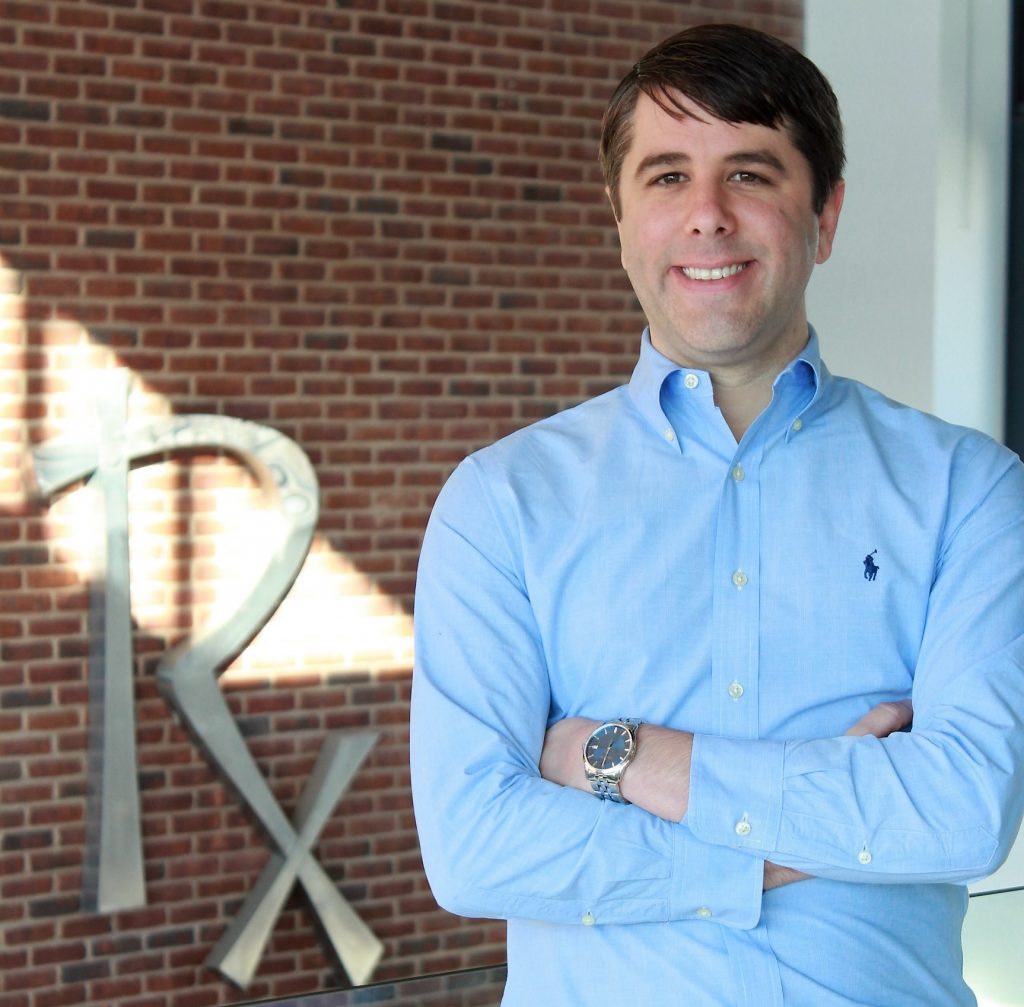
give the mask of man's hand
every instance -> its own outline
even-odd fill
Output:
[[[813,876],[794,869],[778,865],[769,861],[765,861],[764,869],[763,892],[790,884],[794,882],[809,879]]]
[[[911,723],[913,714],[911,701],[907,700],[879,703],[845,733],[849,736],[860,736],[873,735],[879,738],[884,738],[902,729]]]

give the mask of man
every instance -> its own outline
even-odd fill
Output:
[[[508,1005],[580,1005],[598,1000],[721,1007],[975,1004],[961,974],[960,929],[967,902],[964,882],[995,870],[1013,843],[1024,803],[1024,473],[1016,457],[981,434],[945,424],[827,372],[804,312],[804,291],[813,267],[830,255],[843,198],[841,129],[835,97],[814,64],[776,39],[736,26],[703,26],[668,39],[641,60],[620,84],[604,118],[602,160],[627,272],[649,322],[630,384],[508,437],[464,461],[440,494],[424,543],[416,600],[417,647],[412,730],[414,795],[425,866],[438,901],[457,914],[508,918]]]

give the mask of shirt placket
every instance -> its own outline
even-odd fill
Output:
[[[721,736],[753,739],[759,737],[759,625],[761,606],[761,469],[764,458],[765,424],[760,423],[742,440],[733,457],[721,489],[714,559],[712,686],[716,733]],[[722,933],[737,984],[738,1007],[782,1007],[780,967],[768,940],[764,922],[751,930],[727,930]],[[734,829],[739,837],[749,834],[752,827],[744,814],[738,813]]]
[[[763,436],[756,434],[741,443],[732,459],[721,490],[714,555],[714,570],[712,656],[712,703],[717,735],[737,738],[758,738],[759,661],[758,652],[761,583],[760,570],[760,472]]]

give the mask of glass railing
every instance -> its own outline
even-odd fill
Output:
[[[252,1007],[371,1007],[376,1004],[391,1007],[498,1007],[505,984],[506,968],[502,965],[423,976],[393,982],[373,984],[347,990],[330,991],[287,998],[257,1001]]]
[[[1024,917],[1024,888],[972,895],[963,931],[965,977],[977,996],[979,1007],[1024,1007],[1024,958],[1021,948],[1024,938],[1021,922]]]

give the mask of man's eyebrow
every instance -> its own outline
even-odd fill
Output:
[[[673,151],[666,151],[647,156],[640,161],[634,175],[638,178],[652,168],[685,164],[690,161],[689,155],[683,152]]]
[[[772,168],[781,174],[786,174],[786,169],[783,163],[777,156],[767,149],[757,149],[757,150],[737,152],[728,156],[725,161],[732,164],[758,164],[767,166]]]
[[[728,155],[724,159],[726,163],[738,165],[762,165],[770,167],[781,174],[786,174],[786,169],[783,163],[777,156],[767,149],[757,149],[748,151],[738,151]],[[679,151],[664,151],[644,157],[638,165],[634,176],[638,178],[653,168],[681,166],[689,163],[691,159],[687,153]]]

